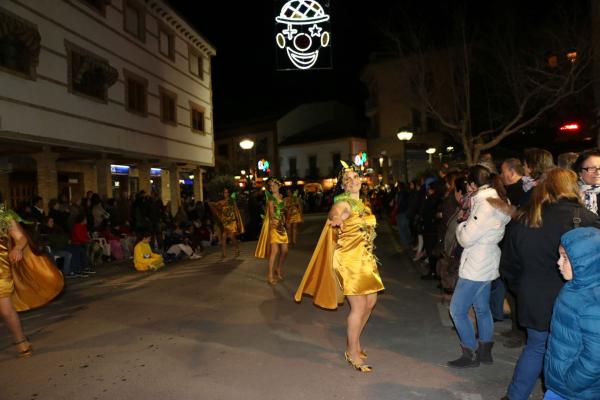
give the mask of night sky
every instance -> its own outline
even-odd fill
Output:
[[[305,102],[329,100],[339,100],[355,109],[357,116],[364,118],[363,108],[366,97],[366,89],[359,79],[370,55],[375,51],[391,51],[394,47],[381,35],[381,27],[388,24],[401,33],[408,24],[434,42],[445,45],[453,14],[463,13],[474,38],[485,36],[495,26],[508,22],[517,29],[524,30],[533,24],[545,23],[544,13],[548,10],[548,2],[540,0],[517,1],[509,0],[484,2],[467,0],[449,0],[442,2],[430,0],[377,0],[367,1],[345,0],[330,0],[331,36],[333,68],[329,70],[305,71],[276,71],[275,18],[282,1],[264,0],[210,1],[167,0],[170,5],[216,47],[217,55],[212,61],[214,114],[217,135],[220,127],[239,121],[280,115]],[[553,5],[560,4],[572,9],[574,3],[570,1],[555,1]]]
[[[332,0],[330,12],[331,19],[333,66],[332,70],[302,71],[276,71],[275,18],[276,7],[273,2],[264,0],[254,1],[203,1],[200,7],[197,2],[172,0],[168,2],[216,47],[218,55],[213,59],[214,111],[216,127],[238,120],[262,117],[284,113],[302,102],[338,99],[351,106],[360,113],[365,100],[365,89],[360,81],[360,74],[367,61],[369,53],[377,47],[377,34],[374,22],[381,9],[365,9],[353,6],[351,1]]]

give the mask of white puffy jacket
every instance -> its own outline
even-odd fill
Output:
[[[506,225],[510,220],[511,209],[509,205],[499,199],[496,190],[486,185],[481,187],[472,198],[469,218],[457,226],[456,233],[458,242],[464,249],[461,258],[458,277],[474,281],[491,281],[499,277],[499,267],[501,251],[497,244],[502,240]]]

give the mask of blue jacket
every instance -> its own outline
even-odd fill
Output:
[[[564,285],[555,303],[551,324],[551,331],[545,358],[545,380],[547,387],[567,400],[600,400],[600,230],[593,228],[577,228],[562,235],[561,242],[567,253],[573,269],[573,279]]]

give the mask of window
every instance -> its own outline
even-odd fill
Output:
[[[291,157],[290,159],[289,157],[289,175],[292,177],[296,177],[297,175],[297,160],[295,157]]]
[[[308,159],[309,169],[308,174],[310,178],[314,178],[318,177],[319,172],[317,166],[317,157],[316,155],[314,156],[309,156]]]
[[[203,57],[196,52],[190,47],[189,50],[189,71],[194,75],[203,80]]]
[[[164,56],[174,61],[175,60],[174,41],[175,38],[173,33],[169,30],[164,27],[159,26],[159,36],[158,40],[159,46],[159,52]]]
[[[262,138],[261,138],[256,141],[256,145],[255,152],[258,154],[263,155],[267,155],[268,153],[268,142],[269,144],[268,138],[264,137]]]
[[[11,73],[15,73],[20,76],[33,79],[35,78],[36,68],[39,62],[40,45],[41,37],[35,25],[5,10],[0,8],[0,69]]]
[[[177,109],[177,95],[159,86],[160,100],[160,105],[161,111],[160,115],[161,117],[161,121],[167,123],[171,124],[176,125],[177,121],[177,117],[176,113]]]
[[[110,2],[110,0],[80,0],[80,2],[91,8],[97,12],[105,16],[106,12],[106,7]]]
[[[334,175],[340,167],[341,165],[341,161],[340,163],[341,157],[341,153],[333,153],[332,156],[332,171],[330,175]]]
[[[149,81],[126,70],[124,71],[125,81],[125,98],[126,108],[128,111],[146,116],[147,114],[147,91],[148,82]]]
[[[130,0],[124,1],[124,7],[123,11],[124,17],[124,30],[137,38],[142,41],[145,41],[145,16],[143,6],[133,2]]]
[[[68,73],[69,91],[75,94],[82,95],[91,99],[107,102],[107,90],[118,80],[118,74],[117,70],[109,65],[108,61],[85,50],[69,42],[65,41],[68,57]]]
[[[196,104],[190,102],[190,111],[191,121],[190,123],[192,131],[199,132],[203,133],[205,128],[204,123],[204,108]]]
[[[218,145],[218,147],[217,152],[219,156],[224,157],[228,157],[229,155],[229,146],[226,144],[220,144],[222,145]]]

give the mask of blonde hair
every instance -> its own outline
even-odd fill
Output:
[[[577,181],[577,174],[571,170],[560,168],[554,168],[546,172],[545,176],[534,189],[529,202],[521,212],[517,218],[519,221],[532,228],[539,228],[543,225],[542,216],[542,209],[545,204],[557,203],[561,199],[567,199],[581,203]]]

